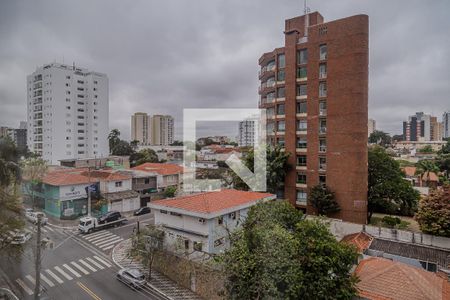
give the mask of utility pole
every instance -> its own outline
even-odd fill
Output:
[[[42,215],[38,214],[37,217],[37,236],[36,247],[35,268],[35,283],[34,298],[35,300],[39,300],[40,298],[40,284],[41,262],[41,246],[42,248],[41,239],[41,229]]]
[[[90,172],[91,167],[89,165],[88,168],[88,186],[87,190],[88,194],[88,211],[87,213],[89,218],[91,215],[91,189],[90,191],[91,187]]]

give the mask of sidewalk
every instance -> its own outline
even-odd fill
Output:
[[[199,300],[203,298],[201,298],[193,292],[176,284],[176,283],[169,279],[167,277],[156,271],[152,270],[152,278],[148,285],[160,293],[171,299],[176,300]],[[128,256],[129,249],[131,248],[131,239],[128,239],[118,244],[114,248],[112,252],[112,258],[115,264],[121,268],[125,267],[129,267],[141,269],[145,269],[145,267],[138,261]]]

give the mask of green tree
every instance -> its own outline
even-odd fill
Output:
[[[391,138],[389,135],[390,134],[384,133],[386,132],[375,130],[369,137],[368,142],[372,144],[376,144],[385,147],[391,144],[392,139]]]
[[[134,153],[133,149],[130,144],[126,141],[122,140],[118,140],[120,141],[116,144],[115,144],[111,154],[113,155],[122,156],[129,156]]]
[[[173,146],[183,146],[183,142],[181,141],[176,140],[171,144],[169,145]]]
[[[404,174],[401,170],[397,161],[390,157],[382,147],[379,146],[369,147],[368,158],[368,221],[370,222],[373,213],[377,212],[393,214],[412,215],[416,209],[418,200],[420,196],[404,178]]]
[[[118,129],[114,129],[109,133],[108,137],[110,153],[112,154],[113,152],[113,150],[120,141],[120,132]]]
[[[11,239],[10,232],[22,229],[24,225],[23,219],[21,216],[21,203],[18,194],[18,189],[21,178],[21,174],[19,166],[17,149],[14,143],[8,138],[0,138],[0,249],[2,255],[6,253],[11,254],[18,254],[20,249],[11,244]]]
[[[315,186],[311,190],[309,199],[312,205],[317,211],[319,215],[327,215],[331,213],[340,211],[340,208],[334,197],[334,193],[326,186],[320,184]]]
[[[433,153],[434,151],[431,145],[427,145],[417,150],[420,153]]]
[[[133,151],[136,152],[137,148],[138,148],[139,142],[138,140],[134,140],[130,142],[130,145]]]
[[[289,170],[290,166],[288,163],[288,159],[289,155],[287,152],[283,151],[281,147],[277,146],[275,147],[267,147],[266,153],[267,167],[267,191],[271,193],[276,193],[283,185],[287,171]],[[254,152],[252,148],[244,155],[243,160],[244,165],[248,167],[253,173],[254,169]],[[233,173],[233,184],[234,188],[242,190],[249,190],[248,186],[242,180],[240,177]]]
[[[47,171],[48,167],[45,161],[40,158],[29,158],[21,161],[21,167],[23,175],[25,181],[24,187],[27,191],[28,196],[32,195],[31,196],[31,201],[33,208],[36,206],[35,193],[36,191],[42,183],[42,179]]]
[[[226,286],[230,299],[352,299],[356,294],[355,284],[356,278],[351,275],[350,271],[357,256],[356,252],[352,247],[338,242],[324,225],[318,221],[305,220],[300,212],[284,201],[261,203],[251,208],[248,215],[241,228],[230,234],[231,247],[222,254],[219,259],[223,266],[227,277]]]
[[[419,175],[422,179],[424,176],[427,183],[428,182],[430,178],[430,173],[433,173],[438,174],[439,172],[439,168],[433,160],[422,160],[417,163],[416,164],[416,170],[415,175]]]
[[[438,154],[450,154],[450,138],[445,139],[446,143],[447,142],[446,144],[442,146],[441,150],[438,151]]]
[[[164,192],[164,196],[167,198],[171,198],[175,197],[177,190],[178,189],[174,186],[170,186],[166,188]]]
[[[158,163],[159,161],[158,157],[156,153],[153,149],[144,149],[136,153],[132,153],[130,157],[130,161],[132,166],[137,166],[147,162],[152,163]]]
[[[433,190],[430,195],[423,199],[419,203],[419,208],[415,218],[419,224],[422,231],[429,234],[450,237],[450,186],[446,185],[442,190]]]

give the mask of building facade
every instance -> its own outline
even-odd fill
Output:
[[[238,146],[242,147],[253,147],[255,142],[255,127],[256,121],[254,120],[245,120],[240,122],[239,123]]]
[[[278,144],[290,153],[289,164],[295,166],[286,176],[284,190],[279,193],[298,208],[311,213],[316,213],[307,198],[311,187],[320,184],[326,184],[334,192],[341,211],[332,216],[353,222],[366,223],[367,217],[367,186],[368,80],[368,15],[358,15],[325,23],[321,14],[316,12],[285,20],[285,45],[270,52],[263,54],[259,60],[261,85],[259,90],[260,96],[260,108],[267,108],[267,138],[270,145]]]
[[[450,110],[449,112],[445,112],[443,115],[442,122],[442,132],[443,138],[450,138]]]
[[[417,112],[416,114],[408,117],[408,121],[403,121],[403,133],[404,141],[429,141],[436,140],[437,134],[439,129],[437,127],[438,125],[437,118],[425,113],[421,112]]]
[[[151,125],[152,141],[151,145],[169,145],[173,143],[174,139],[174,120],[172,116],[168,115],[153,115]]]
[[[142,145],[147,145],[151,143],[151,117],[146,113],[140,112],[136,112],[131,118],[131,141],[137,140]]]
[[[368,136],[370,137],[371,134],[375,131],[376,131],[376,121],[373,119],[369,119],[368,122]]]
[[[72,158],[84,158],[105,156],[109,154],[109,148],[107,138],[109,130],[109,101],[108,80],[107,75],[72,66],[55,63],[51,63],[38,68],[31,75],[27,76],[27,143],[29,150],[39,155],[50,164],[57,164],[58,160]]]

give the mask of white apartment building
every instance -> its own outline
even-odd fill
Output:
[[[142,145],[147,145],[151,144],[151,117],[146,113],[138,112],[131,116],[131,141],[137,140]]]
[[[172,116],[168,115],[153,115],[152,118],[151,128],[152,136],[152,145],[169,145],[173,143],[174,139],[174,120]]]
[[[375,131],[376,131],[376,121],[373,119],[369,119],[368,122],[368,136],[370,137],[371,134]]]
[[[238,145],[241,147],[253,147],[255,142],[255,134],[256,130],[255,129],[255,125],[256,121],[254,120],[246,120],[239,122],[239,124]]]
[[[444,112],[442,121],[443,125],[443,129],[442,136],[445,138],[450,138],[450,111],[446,112]]]
[[[27,144],[30,150],[36,153],[51,164],[57,164],[58,160],[74,158],[87,158],[100,157],[109,155],[109,148],[107,138],[109,127],[109,98],[108,77],[104,74],[73,66],[56,63],[51,63],[37,68],[35,72],[27,76],[27,120],[28,124],[27,133],[28,139]]]

